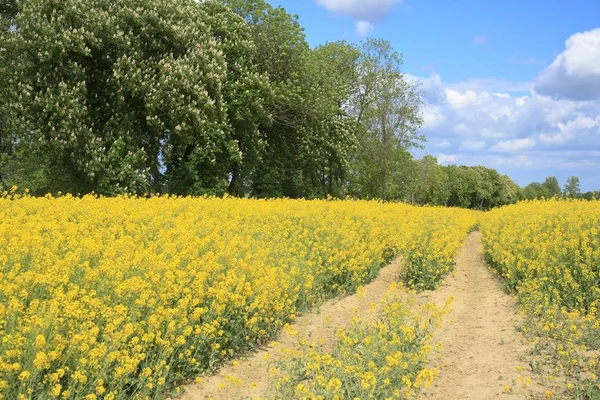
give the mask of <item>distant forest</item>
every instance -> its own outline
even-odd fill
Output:
[[[423,123],[419,88],[408,82],[402,74],[402,56],[384,39],[368,39],[357,45],[341,41],[310,48],[296,17],[263,1],[224,0],[199,2],[191,0],[11,0],[0,3],[0,191],[17,186],[37,195],[56,192],[82,194],[94,192],[101,195],[164,193],[183,195],[224,195],[265,198],[356,198],[487,209],[523,199],[554,196],[593,197],[594,193],[580,194],[578,178],[572,176],[562,190],[555,177],[521,188],[506,175],[485,167],[441,166],[432,155],[415,160],[410,151],[421,148],[426,138],[418,132]]]

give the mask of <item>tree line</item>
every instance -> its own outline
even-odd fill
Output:
[[[523,188],[521,196],[522,199],[534,199],[560,197],[579,198],[589,200],[600,198],[600,190],[594,191],[582,192],[580,188],[580,179],[576,176],[570,176],[567,180],[562,190],[556,177],[547,177],[545,181],[541,183],[535,182],[531,183]]]
[[[37,193],[59,190],[77,193],[94,192],[104,194],[162,192],[190,195],[229,193],[238,196],[309,198],[348,195],[349,182],[370,181],[373,196],[387,198],[396,156],[424,141],[417,131],[422,122],[419,113],[420,97],[401,74],[402,58],[387,41],[371,39],[357,46],[337,41],[311,50],[296,17],[263,1],[123,0],[77,1],[25,0],[12,2],[2,10],[2,73],[1,84],[2,180],[5,185],[17,182]],[[369,170],[361,170],[362,163],[368,163]]]
[[[421,147],[426,139],[420,133],[422,103],[418,88],[402,76],[402,56],[384,39],[368,39],[357,45],[341,41],[310,48],[296,16],[263,0],[219,0],[199,2],[192,0],[97,0],[89,3],[75,0],[10,0],[0,3],[0,187],[27,187],[34,195],[55,192],[115,194],[156,192],[184,195],[220,195],[303,198],[349,197],[479,208],[488,208],[519,200],[519,187],[507,177],[485,167],[441,167],[431,155],[416,161],[409,151]]]

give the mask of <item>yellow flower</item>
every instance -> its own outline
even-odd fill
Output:
[[[24,371],[20,373],[18,379],[21,381],[25,381],[29,379],[31,375],[32,374],[28,371]]]
[[[57,383],[57,384],[54,385],[51,390],[51,396],[57,398],[60,396],[62,388],[62,385]]]
[[[16,187],[0,199],[0,271],[0,290],[7,300],[0,304],[0,320],[14,321],[3,334],[1,360],[11,360],[0,367],[10,378],[2,377],[10,386],[45,387],[39,396],[54,397],[58,382],[66,388],[89,384],[99,397],[114,399],[126,386],[139,391],[157,392],[157,387],[195,376],[198,371],[223,362],[243,350],[268,342],[300,313],[322,302],[325,298],[357,292],[359,296],[380,267],[401,253],[411,269],[411,288],[437,284],[449,271],[468,229],[481,217],[479,212],[363,201],[310,201],[201,198],[161,196],[146,199],[127,196],[108,198],[90,195],[79,198],[71,195],[7,198],[18,191]],[[384,344],[385,349],[376,349],[382,363],[363,353],[351,352],[352,363],[334,357],[311,360],[316,374],[332,369],[360,375],[367,387],[388,379],[385,368],[400,367],[409,359],[396,360],[396,344],[383,340],[390,331],[415,336],[415,330],[397,331],[391,323],[371,327],[367,336],[346,335],[346,346]],[[336,388],[344,380],[332,374],[321,377],[324,387]],[[382,313],[386,321],[399,320],[403,306]],[[119,387],[96,384],[109,375]],[[307,385],[303,396],[311,398],[314,387]],[[58,396],[70,398],[74,393],[64,390]],[[63,368],[38,373],[55,365]],[[36,373],[21,370],[33,365]],[[294,381],[285,373],[276,377]],[[357,316],[359,326],[365,323]]]

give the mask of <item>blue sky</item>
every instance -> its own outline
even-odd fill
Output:
[[[298,15],[309,43],[313,46],[341,39],[357,43],[366,36],[386,38],[404,55],[404,72],[409,80],[418,83],[426,104],[423,110],[425,123],[421,131],[429,138],[425,151],[415,152],[417,158],[425,153],[434,154],[442,164],[486,165],[510,176],[521,185],[555,175],[563,185],[569,175],[580,176],[582,191],[600,189],[600,17],[600,1],[580,0],[573,2],[553,0],[548,1],[422,0],[272,0],[270,4],[283,6],[288,12]]]

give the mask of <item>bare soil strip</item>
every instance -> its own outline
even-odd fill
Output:
[[[222,367],[216,375],[204,378],[203,382],[199,385],[195,384],[185,387],[181,399],[188,400],[195,400],[211,398],[217,399],[264,398],[268,392],[269,384],[268,375],[274,361],[281,359],[287,349],[299,347],[299,336],[283,331],[277,343],[250,354],[236,366],[231,363]],[[382,300],[389,291],[389,287],[392,282],[397,282],[402,266],[402,260],[398,258],[381,270],[377,278],[364,287],[363,295],[356,294],[328,301],[321,305],[318,310],[299,317],[292,328],[311,341],[322,343],[325,349],[334,343],[336,338],[335,334],[338,329],[349,326],[353,317],[358,314],[361,318],[368,318],[373,314],[369,310],[372,303],[377,303]],[[242,380],[241,384],[234,382],[231,377]]]
[[[477,400],[494,399],[537,398],[542,396],[542,388],[537,384],[534,376],[529,372],[527,351],[528,347],[523,336],[515,330],[520,318],[514,299],[504,293],[499,282],[485,266],[480,232],[474,232],[468,238],[457,258],[455,271],[436,291],[423,293],[422,301],[432,301],[438,304],[444,303],[449,296],[453,296],[452,311],[445,318],[443,328],[438,332],[436,341],[442,343],[443,347],[439,355],[440,360],[433,360],[440,370],[440,374],[434,381],[432,386],[422,396],[427,399],[450,399],[454,400],[471,399]]]

